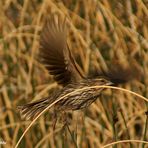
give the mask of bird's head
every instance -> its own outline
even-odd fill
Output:
[[[107,79],[103,78],[97,78],[93,80],[96,86],[105,85],[105,86],[109,86],[113,85],[113,83]]]

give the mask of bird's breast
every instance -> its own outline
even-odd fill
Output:
[[[64,110],[64,111],[67,110],[75,110],[82,109],[87,107],[97,99],[100,94],[100,90],[92,89],[76,89],[78,90],[73,90],[69,92],[63,92],[59,97],[59,98],[63,98],[56,104],[56,109],[61,111]]]

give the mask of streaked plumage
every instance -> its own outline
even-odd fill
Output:
[[[102,88],[87,88],[93,86],[109,85],[113,84],[111,82],[102,78],[98,79],[83,79],[79,82],[73,83],[71,83],[66,86],[59,91],[56,91],[58,92],[52,94],[48,97],[32,103],[21,106],[19,106],[19,108],[20,112],[23,118],[23,116],[27,119],[33,118],[35,117],[43,110],[56,100],[57,100],[66,95],[68,96],[65,97],[57,103],[55,104],[54,108],[56,112],[62,111],[73,110],[77,110],[82,109],[87,107],[97,99],[100,95],[100,92],[104,89]],[[68,93],[69,95],[67,95]]]
[[[76,90],[82,89],[81,91],[77,91],[73,94],[70,94],[55,104],[55,112],[59,112],[69,110],[75,110],[82,109],[87,107],[97,99],[103,89],[104,88],[93,88],[85,90],[81,88],[84,88],[92,86],[111,85],[112,84],[111,82],[107,80],[102,78],[94,79],[89,79],[85,78],[76,63],[68,46],[66,37],[67,35],[67,30],[66,19],[62,19],[61,16],[51,16],[49,20],[47,21],[43,27],[43,30],[41,34],[40,45],[41,46],[40,51],[40,55],[43,63],[51,75],[53,75],[58,84],[62,84],[63,88],[55,93],[51,94],[48,98],[42,99],[36,102],[20,106],[18,108],[20,111],[21,115],[27,119],[33,118],[35,117],[49,105],[58,99],[69,93],[73,92]]]

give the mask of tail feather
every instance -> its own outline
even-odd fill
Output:
[[[46,108],[47,108],[50,103],[49,102],[49,98],[45,98],[43,99],[42,99],[38,101],[31,103],[19,106],[18,105],[18,109],[20,112],[21,117],[26,119],[28,120],[33,119]]]

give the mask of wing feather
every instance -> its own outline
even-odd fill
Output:
[[[61,84],[64,86],[73,81],[77,81],[83,77],[84,77],[80,71],[71,53],[67,43],[67,31],[66,16],[63,20],[61,15],[51,15],[49,19],[48,19],[43,27],[43,28],[40,39],[40,55],[43,63],[51,75],[53,75],[55,80],[60,84]]]

